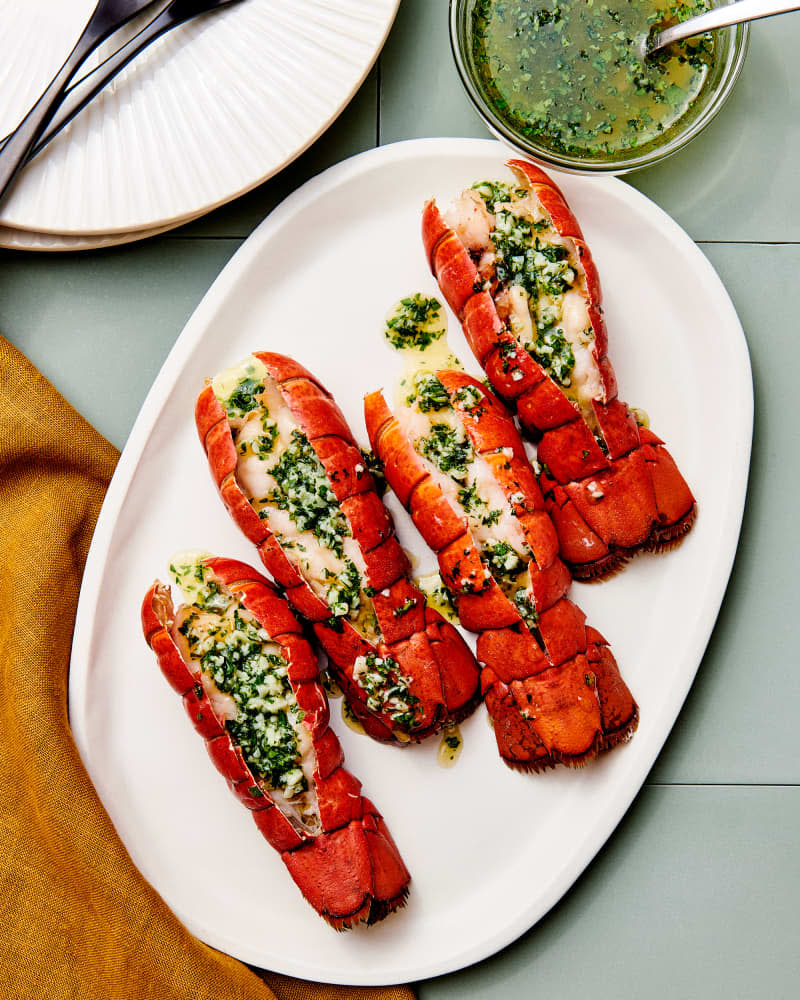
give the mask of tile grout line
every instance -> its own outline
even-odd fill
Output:
[[[730,245],[753,246],[800,246],[800,241],[792,240],[722,240],[698,239],[693,241],[698,245]]]
[[[686,787],[741,788],[779,788],[800,789],[800,783],[789,782],[751,781],[743,781],[739,782],[733,781],[678,781],[646,780],[643,787]]]
[[[379,55],[376,62],[376,89],[377,93],[376,98],[376,148],[381,146],[381,56]]]
[[[715,240],[699,239],[694,241],[697,246],[709,245],[754,247],[752,246],[800,247],[800,240],[777,241],[761,240]],[[169,240],[234,240],[243,241],[248,238],[251,233],[222,235],[216,234],[182,234],[175,231],[164,233],[152,239]],[[142,245],[145,241],[136,241],[126,246]],[[378,112],[377,128],[380,129],[380,113]],[[255,225],[260,224],[260,218]],[[266,213],[265,218],[271,213]],[[117,249],[111,247],[105,249]]]

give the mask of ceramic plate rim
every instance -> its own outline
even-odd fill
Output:
[[[18,230],[12,227],[0,226],[0,248],[46,254],[53,253],[65,253],[109,249],[126,245],[165,234],[202,216],[204,212],[199,215],[162,226],[147,229],[128,231],[121,231],[104,235],[98,234],[87,234],[80,236],[55,233],[43,233],[32,230]]]
[[[738,461],[731,466],[727,505],[723,515],[724,541],[708,583],[713,596],[705,603],[694,629],[690,646],[694,669],[676,677],[649,731],[635,736],[640,748],[629,781],[616,785],[584,841],[545,893],[536,895],[534,903],[515,919],[490,931],[481,942],[459,952],[403,971],[365,972],[347,980],[354,985],[381,985],[425,979],[461,969],[496,953],[534,925],[568,890],[618,825],[643,783],[666,740],[693,681],[722,602],[738,544],[748,478],[753,420],[752,374],[744,332],[727,292],[709,261],[677,223],[641,193],[616,178],[603,177],[586,183],[614,188],[614,194],[649,218],[660,231],[691,256],[713,298],[721,323],[732,335],[728,348],[736,383],[729,388],[738,405],[727,426]],[[295,191],[262,222],[223,269],[180,334],[146,398],[121,457],[100,514],[87,562],[78,608],[70,672],[69,709],[74,738],[90,777],[93,765],[87,744],[87,667],[91,652],[93,625],[113,529],[158,416],[184,365],[212,320],[271,237],[288,218],[344,182],[383,165],[433,156],[449,157],[494,154],[499,160],[508,158],[508,148],[492,139],[412,139],[361,153],[323,172]],[[191,914],[175,910],[188,929],[207,943],[254,965],[261,961],[216,931],[197,925]],[[290,962],[275,971],[324,982],[335,982],[319,966]]]
[[[37,236],[46,235],[91,239],[120,235],[120,244],[132,242],[137,238],[134,234],[141,231],[143,238],[164,232],[207,214],[248,193],[278,174],[305,152],[326,132],[348,106],[364,83],[382,51],[395,20],[400,6],[400,0],[388,0],[391,6],[380,38],[354,84],[327,118],[319,123],[318,128],[280,162],[272,164],[268,171],[240,185],[236,190],[180,214],[151,219],[136,226],[92,228],[56,228],[46,231],[22,219],[0,218],[0,226],[15,232],[19,240],[25,232],[31,232],[33,242]],[[86,246],[76,249],[95,249],[95,243]],[[112,246],[117,244],[103,242],[102,247]],[[17,246],[21,251],[27,247]]]

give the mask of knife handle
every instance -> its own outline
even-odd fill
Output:
[[[7,139],[0,153],[0,203],[5,196],[32,149],[52,118],[63,99],[70,80],[77,69],[90,53],[113,32],[150,4],[153,0],[99,0],[90,18],[69,55],[46,89],[16,129]]]

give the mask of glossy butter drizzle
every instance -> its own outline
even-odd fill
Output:
[[[437,754],[437,763],[442,767],[449,768],[455,765],[461,753],[463,746],[463,739],[458,725],[448,725],[443,731]]]

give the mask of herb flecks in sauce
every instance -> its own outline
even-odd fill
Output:
[[[459,622],[454,595],[446,588],[438,571],[427,575],[414,578],[414,583],[426,597],[426,604],[450,621],[456,624]]]
[[[343,720],[349,729],[359,734],[365,734],[365,730],[363,725],[354,712],[346,697],[342,699],[341,715]]]
[[[253,378],[247,378],[240,382],[232,393],[223,403],[229,418],[243,417],[247,413],[257,408],[259,404],[258,395],[264,391],[264,384]]]
[[[511,196],[511,186],[502,182],[485,180],[476,183],[471,187],[480,195],[489,211],[493,213],[495,204],[509,201]]]
[[[346,617],[369,642],[381,638],[371,602],[364,598],[359,554],[348,521],[339,504],[322,463],[307,436],[294,423],[266,366],[254,355],[241,364],[222,373],[212,383],[217,398],[226,408],[238,459],[237,478],[255,512],[268,523],[288,557],[319,595],[329,604],[332,625],[341,628],[340,619]],[[363,465],[356,465],[355,476],[368,474],[368,458]],[[271,416],[267,403],[276,411]]]
[[[303,712],[299,709],[288,676],[288,666],[277,643],[273,642],[251,612],[226,588],[215,581],[213,575],[196,554],[174,558],[169,570],[188,601],[180,617],[179,630],[186,642],[189,655],[202,672],[203,684],[230,698],[226,727],[241,749],[248,766],[270,789],[279,791],[289,800],[296,799],[309,789],[302,765],[301,741],[308,738],[302,729]],[[254,785],[251,794],[261,795],[259,787]]]
[[[336,679],[329,669],[325,669],[320,672],[320,681],[324,688],[329,699],[337,699],[343,697],[343,692]]]
[[[575,272],[569,264],[567,248],[562,245],[549,243],[541,240],[536,233],[546,228],[508,210],[507,203],[497,203],[495,214],[495,225],[492,238],[495,254],[495,270],[498,280],[522,287],[532,298],[541,295],[560,296],[571,287],[576,277]]]
[[[516,606],[526,626],[535,624],[536,614],[528,598],[522,603],[517,593],[527,595],[529,584],[528,563],[532,554],[514,510],[523,496],[514,494],[507,497],[488,466],[484,456],[476,453],[452,404],[434,413],[425,413],[418,400],[407,404],[428,418],[429,431],[414,440],[415,451],[435,466],[436,471],[431,473],[457,513],[464,514],[473,539],[479,550],[483,566],[483,577],[477,578],[474,572],[452,584],[456,593],[449,593],[438,573],[417,582],[437,611],[448,605],[451,611],[457,607],[458,593],[479,593],[493,579]],[[485,398],[483,391],[475,386],[464,386],[454,392],[454,399],[469,418],[476,415]],[[496,452],[510,458],[511,448]],[[459,571],[457,566],[452,570],[455,578]]]
[[[432,372],[424,371],[416,371],[411,379],[412,389],[406,400],[407,404],[416,404],[422,412],[427,413],[449,408],[450,404],[449,398],[443,385]]]
[[[443,472],[460,481],[464,481],[467,476],[467,466],[474,456],[472,445],[462,428],[455,429],[446,423],[432,423],[429,434],[421,437],[417,443],[417,447],[421,454],[432,462]]]
[[[262,422],[265,433],[240,442],[237,446],[238,453],[242,456],[250,454],[262,459],[270,455],[274,450],[279,434],[277,426],[273,422],[269,421],[268,416],[264,416]]]
[[[447,314],[438,299],[417,292],[398,301],[387,315],[384,331],[385,338],[403,358],[404,370],[395,381],[395,400],[400,406],[418,398],[422,400],[422,405],[434,410],[443,405],[442,390],[434,374],[438,369],[460,369],[464,367],[451,351],[447,339]]]
[[[326,599],[334,617],[340,617],[349,616],[350,612],[358,610],[361,600],[361,577],[355,565],[349,559],[345,561],[345,569],[338,575],[325,570],[326,578],[331,581],[326,591]]]
[[[536,340],[525,346],[529,352],[542,367],[549,371],[553,378],[564,386],[569,387],[571,383],[571,373],[574,368],[575,360],[572,347],[565,338],[562,330],[549,327],[540,333]]]
[[[446,327],[441,315],[442,307],[437,298],[423,296],[420,292],[400,300],[386,320],[385,334],[391,345],[400,350],[410,348],[415,350],[424,351],[445,332]]]
[[[514,602],[523,620],[529,628],[533,628],[538,624],[539,616],[534,606],[532,598],[528,589],[524,587],[520,587],[515,591],[513,596]]]
[[[210,558],[210,554],[198,551],[193,551],[174,555],[169,567],[170,574],[181,589],[187,600],[205,611],[223,612],[231,605],[232,597],[214,579],[202,561],[206,558]]]
[[[420,702],[409,690],[410,681],[401,671],[396,661],[390,656],[381,657],[370,651],[367,655],[358,657],[354,667],[353,680],[367,695],[366,704],[371,711],[389,715],[394,722],[407,728],[412,727],[417,717]]]
[[[690,109],[701,90],[715,56],[713,33],[687,40],[642,61],[635,41],[647,35],[655,24],[680,22],[711,7],[707,0],[675,4],[660,0],[622,0],[609,3],[587,0],[543,0],[535,6],[517,0],[476,0],[472,12],[472,58],[486,97],[499,116],[515,131],[557,153],[608,160],[627,150],[658,142]]]
[[[501,338],[496,342],[503,371],[514,380],[523,379],[524,372],[518,361],[520,348],[527,352],[562,389],[569,399],[579,405],[591,427],[594,420],[592,401],[602,389],[597,363],[593,353],[594,333],[587,308],[586,280],[574,242],[558,233],[551,219],[533,193],[525,188],[482,179],[462,194],[448,215],[449,224],[458,229],[478,204],[487,241],[472,253],[479,261],[482,277],[495,288],[493,294],[498,313],[514,341]]]
[[[264,392],[267,373],[266,365],[253,355],[250,355],[245,361],[238,365],[220,372],[212,381],[212,389],[217,399],[225,410],[229,419],[239,420],[260,406],[260,396]]]
[[[515,574],[523,564],[523,557],[506,541],[493,538],[488,538],[483,545],[483,551],[488,563],[496,575],[503,577]]]
[[[437,754],[437,761],[440,766],[447,768],[454,766],[460,755],[463,745],[463,739],[458,725],[449,725],[443,729],[441,740]]]
[[[477,410],[484,402],[486,398],[485,394],[479,389],[472,385],[465,385],[458,388],[454,394],[454,399],[465,410],[477,417],[479,414]]]
[[[323,545],[341,557],[343,553],[342,543],[344,538],[350,535],[349,525],[330,486],[325,469],[305,434],[299,430],[293,430],[289,444],[270,471],[277,485],[267,499],[270,503],[287,512],[300,531],[311,531]]]

